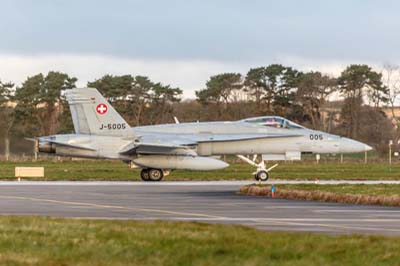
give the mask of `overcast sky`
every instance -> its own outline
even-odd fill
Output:
[[[274,63],[281,63],[307,70],[312,69],[335,75],[348,63],[367,63],[378,67],[385,63],[400,64],[400,1],[344,0],[327,1],[315,0],[246,1],[232,0],[211,0],[131,1],[115,0],[111,1],[93,0],[0,0],[0,80],[20,83],[28,76],[51,70],[64,71],[77,77],[81,86],[105,73],[147,75],[153,80],[181,87],[186,97],[193,97],[193,91],[202,88],[210,75],[235,71],[245,74],[249,68]]]

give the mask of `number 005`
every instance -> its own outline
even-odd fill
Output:
[[[323,140],[323,135],[321,134],[310,134],[310,140]]]

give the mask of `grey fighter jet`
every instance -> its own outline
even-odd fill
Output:
[[[235,155],[256,167],[254,174],[256,180],[268,180],[269,172],[274,166],[267,169],[264,160],[299,160],[302,153],[313,153],[317,154],[330,153],[351,153],[371,150],[370,146],[354,140],[306,128],[281,117],[270,116],[251,118],[238,121],[184,123],[131,127],[126,122],[97,90],[92,88],[80,88],[66,91],[66,96],[69,103],[74,126],[75,134],[66,134],[41,137],[36,139],[36,147],[38,152],[54,154],[60,156],[122,160],[129,163],[132,167],[141,168],[141,178],[145,181],[159,181],[173,170],[179,169],[198,170],[213,170],[225,168],[229,165],[216,157],[222,155]],[[248,156],[262,155],[261,162],[257,163]]]

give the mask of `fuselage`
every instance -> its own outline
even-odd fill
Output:
[[[255,174],[256,180],[267,180],[269,169],[265,168],[264,160],[301,160],[301,153],[343,153],[362,152],[372,149],[369,146],[357,141],[326,133],[321,131],[311,130],[279,116],[268,116],[254,117],[238,121],[208,122],[167,124],[135,127],[131,128],[121,116],[95,88],[78,88],[65,91],[67,97],[76,134],[56,135],[40,137],[35,140],[36,151],[62,156],[92,158],[117,159],[128,162],[133,167],[141,168],[141,179],[146,180],[160,181],[170,170],[178,169],[201,170],[214,170],[228,167],[227,163],[214,157],[220,155],[234,155],[258,168]],[[261,155],[262,159],[258,164],[243,155]]]
[[[354,140],[320,131],[300,127],[292,128],[281,128],[259,125],[241,121],[224,121],[220,122],[203,122],[156,125],[133,127],[132,131],[139,137],[139,142],[159,144],[176,142],[180,145],[185,144],[192,147],[194,154],[200,156],[231,155],[245,155],[256,154],[271,155],[275,158],[290,159],[289,155],[298,157],[303,153],[316,153],[321,154],[330,153],[334,154],[345,153],[363,152],[372,149],[368,145]],[[67,145],[57,145],[53,152],[60,156],[82,157],[89,158],[103,158],[127,160],[131,160],[136,156],[120,154],[120,150],[133,141],[133,139],[115,136],[103,136],[79,134],[69,134],[65,135],[57,135],[41,138],[40,151],[51,150],[52,146],[46,146],[46,138],[50,138],[56,142],[69,144]],[[276,135],[280,138],[262,136]],[[250,138],[242,138],[248,134]],[[80,147],[74,149],[74,144]],[[221,137],[224,141],[217,141]],[[81,147],[88,147],[86,150]],[[240,136],[239,141],[236,136]],[[287,135],[289,137],[281,137]]]

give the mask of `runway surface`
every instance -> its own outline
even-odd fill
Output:
[[[370,234],[400,235],[400,208],[352,205],[272,199],[264,197],[238,195],[237,190],[246,181],[236,182],[167,182],[153,183],[131,182],[0,182],[0,214],[7,215],[38,215],[60,217],[93,218],[98,219],[117,219],[191,221],[234,224],[241,224],[264,230],[319,232],[333,234],[361,233]]]
[[[60,186],[58,185],[67,186],[79,186],[83,185],[88,186],[119,186],[123,185],[144,186],[153,186],[155,183],[159,186],[230,186],[240,186],[255,183],[257,181],[242,180],[236,180],[232,181],[164,181],[156,183],[151,182],[129,181],[50,181],[0,181],[0,186],[29,185],[37,185]],[[353,184],[367,184],[371,185],[376,184],[387,184],[400,185],[400,180],[319,180],[317,184],[324,185]],[[280,179],[274,180],[267,180],[266,184],[315,184],[315,180],[284,180]]]

